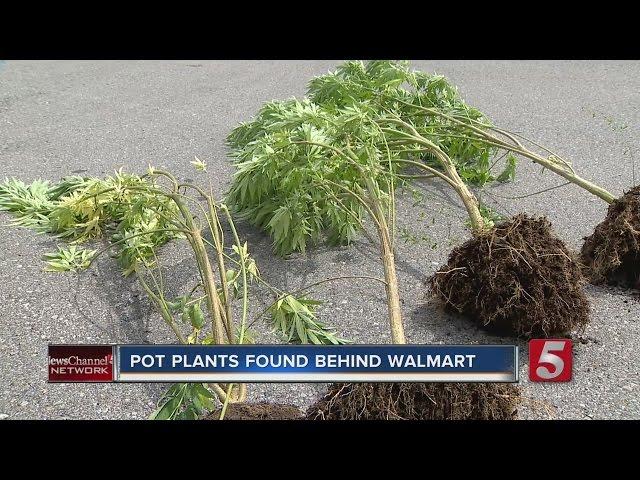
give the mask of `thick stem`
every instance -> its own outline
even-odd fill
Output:
[[[385,217],[383,209],[380,202],[375,183],[370,178],[366,178],[366,182],[372,202],[371,208],[375,216],[380,242],[381,255],[384,271],[389,321],[392,343],[397,344],[406,344],[399,293],[399,286],[395,266],[395,262],[392,244],[389,229]]]
[[[352,165],[356,167],[366,182],[368,194],[368,199],[366,200],[345,186],[326,180],[329,183],[345,191],[359,201],[369,214],[376,225],[381,245],[381,254],[385,275],[385,285],[392,342],[396,344],[406,344],[402,319],[398,283],[395,267],[395,261],[393,251],[393,243],[380,198],[378,186],[358,162],[358,158],[348,146],[344,151],[326,144],[311,142],[296,142],[300,143],[315,144],[329,149],[350,161]]]
[[[385,286],[387,299],[389,319],[392,343],[397,344],[406,344],[402,319],[397,276],[395,266],[395,261],[392,247],[388,239],[383,240],[383,235],[381,235],[381,253],[384,270],[386,284]]]
[[[237,400],[236,399],[237,403],[241,403],[246,401],[247,395],[247,385],[243,383],[244,384],[239,384]]]
[[[225,343],[225,331],[219,303],[217,289],[212,268],[207,255],[206,249],[199,230],[194,229],[191,233],[192,244],[204,286],[208,308],[211,314],[212,332],[214,343],[221,344]]]
[[[455,166],[449,157],[440,149],[437,146],[433,151],[443,166],[447,175],[452,181],[452,185],[462,201],[468,214],[473,234],[476,235],[480,234],[486,230],[486,226],[483,218],[480,212],[479,203],[475,196],[469,189],[465,183],[460,177]]]
[[[226,400],[226,391],[217,383],[209,383],[208,386],[213,390],[215,394],[218,398],[221,403],[224,403]]]
[[[226,269],[224,259],[224,246],[221,240],[220,226],[215,207],[210,197],[208,198],[210,221],[210,229],[212,233],[217,257],[218,267],[225,310],[225,326],[230,343],[234,343],[234,336],[232,326],[232,310],[231,301],[228,284],[226,277]]]

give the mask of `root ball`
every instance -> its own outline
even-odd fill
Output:
[[[445,308],[466,315],[483,328],[501,334],[527,337],[541,335],[548,336],[565,334],[572,330],[584,328],[589,318],[589,302],[583,291],[584,278],[576,258],[552,231],[549,221],[543,217],[536,218],[521,213],[510,220],[500,224],[490,231],[474,238],[453,250],[446,265],[440,268],[429,280],[429,287],[433,295],[444,303]]]
[[[481,383],[345,383],[331,385],[325,396],[307,410],[306,418],[310,420],[466,420],[470,419],[489,420],[498,420],[515,419],[517,415],[517,407],[520,395],[518,387],[511,384]]]
[[[581,260],[584,265],[585,274],[589,279],[591,283],[598,284],[604,283],[617,286],[640,289],[640,186],[636,186],[609,206],[607,216],[595,229],[593,234],[585,238],[581,253]]]

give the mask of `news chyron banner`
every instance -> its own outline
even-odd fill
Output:
[[[53,382],[218,382],[226,383],[297,382],[518,382],[518,347],[513,345],[352,345],[328,346],[306,345],[49,345],[48,381]]]

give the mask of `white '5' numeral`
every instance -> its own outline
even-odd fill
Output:
[[[544,345],[542,352],[539,359],[539,363],[545,363],[553,365],[555,368],[552,373],[546,366],[537,366],[536,373],[539,377],[547,380],[552,379],[560,375],[564,369],[564,362],[562,358],[552,352],[563,352],[566,343],[562,341],[547,341]]]

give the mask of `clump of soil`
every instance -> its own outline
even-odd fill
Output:
[[[517,408],[520,395],[518,387],[511,384],[485,383],[343,383],[331,385],[325,396],[309,408],[305,417],[310,420],[508,420],[517,418]]]
[[[258,403],[237,403],[229,404],[225,413],[224,420],[299,420],[303,418],[303,412],[297,407],[292,405],[262,402]],[[213,420],[218,420],[220,416],[220,408],[210,414],[206,419]]]
[[[535,218],[521,213],[511,219],[455,248],[450,255],[448,262],[427,281],[434,296],[442,301],[447,309],[466,315],[480,326],[496,333],[528,337],[538,335],[550,336],[564,334],[576,328],[581,329],[588,323],[590,309],[588,300],[582,288],[585,281],[576,258],[552,231],[549,221],[544,217]]]
[[[636,186],[609,206],[607,216],[595,229],[593,234],[585,238],[581,253],[581,258],[586,275],[592,283],[597,284],[606,283],[612,285],[640,289],[640,186]]]

